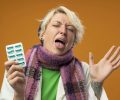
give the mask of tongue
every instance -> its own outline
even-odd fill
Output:
[[[55,42],[55,46],[60,49],[63,49],[65,45],[60,42]]]

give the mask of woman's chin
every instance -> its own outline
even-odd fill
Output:
[[[50,53],[57,55],[61,55],[65,54],[66,48],[66,46],[58,43],[56,43],[54,44],[50,46],[50,45],[46,47],[44,46],[48,51],[48,52],[52,52]]]
[[[63,55],[64,53],[64,51],[57,49],[58,50],[54,50],[52,53],[56,55]]]
[[[65,54],[65,49],[61,48],[63,49],[55,47],[53,50],[51,50],[53,54],[57,55],[61,55]]]

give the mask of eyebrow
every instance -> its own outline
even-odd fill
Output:
[[[60,21],[56,20],[52,22],[58,22],[56,23],[62,24]],[[73,25],[69,24],[66,25],[69,26],[73,26],[71,27],[75,28]]]
[[[62,24],[60,21],[55,20],[55,21],[52,22],[58,22],[56,23]]]

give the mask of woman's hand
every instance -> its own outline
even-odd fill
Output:
[[[90,70],[90,74],[93,81],[97,82],[101,82],[102,83],[110,74],[110,73],[119,67],[120,67],[120,53],[119,55],[120,51],[120,47],[118,47],[115,51],[113,50],[117,47],[116,46],[112,46],[110,49],[102,59],[96,64],[94,64],[94,59],[92,53],[89,53],[89,58]]]
[[[19,65],[18,64],[17,62],[13,61],[6,61],[5,63],[5,67],[7,71],[7,73],[6,77],[9,83],[12,87],[14,90],[14,99],[17,100],[23,100],[24,98],[25,83],[25,77],[23,68]]]

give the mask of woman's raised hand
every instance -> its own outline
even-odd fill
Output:
[[[116,49],[115,50],[116,46],[112,46],[110,49],[100,61],[96,64],[94,64],[94,58],[92,53],[90,51],[89,56],[90,73],[91,77],[93,81],[99,82],[103,82],[110,74],[110,73],[119,67],[120,67],[120,47],[116,47],[118,48]]]

